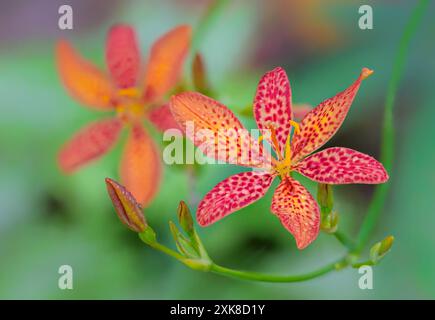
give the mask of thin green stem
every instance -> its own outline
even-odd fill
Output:
[[[221,266],[207,260],[199,259],[188,259],[177,252],[159,243],[156,242],[149,245],[153,248],[162,252],[178,260],[190,268],[202,271],[209,271],[226,276],[245,280],[249,280],[263,282],[272,282],[276,283],[279,282],[284,283],[295,282],[299,282],[315,278],[323,275],[337,269],[348,265],[346,256],[332,263],[326,265],[316,270],[304,274],[294,275],[277,275],[254,272],[231,269],[226,267]]]
[[[156,242],[157,243],[149,244],[152,248],[153,248],[158,250],[180,261],[186,260],[184,259],[186,258],[177,252],[161,244]]]
[[[347,248],[347,249],[352,250],[355,248],[355,244],[353,240],[351,239],[345,234],[338,230],[337,231],[333,233],[333,234],[337,240]]]
[[[369,260],[366,261],[352,264],[352,268],[360,268],[362,266],[373,266],[376,264],[373,261]]]
[[[232,269],[221,266],[216,264],[212,264],[210,271],[218,274],[240,279],[264,282],[285,283],[306,281],[326,274],[332,271],[336,270],[336,266],[346,261],[346,258],[343,258],[333,263],[328,264],[316,270],[307,273],[296,275],[277,275],[246,271]]]
[[[387,171],[391,173],[393,165],[394,151],[394,135],[393,110],[396,94],[402,77],[411,40],[415,33],[429,3],[429,0],[420,0],[412,13],[408,22],[405,27],[393,65],[393,69],[391,79],[388,86],[385,105],[382,133],[381,154],[380,158]],[[367,243],[385,204],[387,195],[390,188],[390,183],[377,185],[371,202],[369,206],[368,211],[363,222],[358,236],[356,250],[357,253],[361,251]]]

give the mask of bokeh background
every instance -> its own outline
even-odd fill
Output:
[[[371,244],[390,234],[396,238],[393,249],[374,271],[374,290],[359,290],[357,269],[348,269],[306,282],[293,284],[266,284],[241,281],[193,271],[144,245],[118,221],[105,190],[104,180],[106,176],[118,178],[118,165],[122,148],[121,142],[104,158],[69,176],[62,175],[56,164],[56,154],[64,141],[90,120],[101,117],[100,113],[79,105],[69,96],[61,85],[55,68],[54,44],[61,37],[67,38],[88,58],[103,68],[105,34],[112,24],[124,21],[136,27],[143,54],[155,38],[177,24],[187,23],[197,27],[211,1],[88,1],[86,0],[0,1],[0,298],[59,299],[95,298],[100,299],[234,298],[279,299],[348,299],[435,298],[435,208],[434,201],[435,179],[435,124],[435,40],[434,2],[430,7],[411,44],[410,53],[395,105],[396,149],[391,191],[384,211],[371,239]],[[238,114],[251,103],[260,75],[277,66],[285,67],[292,85],[294,102],[315,105],[348,86],[365,66],[375,69],[375,74],[363,84],[343,127],[327,145],[350,147],[377,157],[379,153],[380,131],[387,84],[391,75],[392,63],[403,28],[416,1],[316,1],[246,1],[238,0],[228,2],[204,29],[198,47],[205,60],[210,82],[218,97]],[[333,236],[323,234],[303,252],[298,251],[292,238],[269,211],[272,187],[265,198],[212,226],[199,230],[212,257],[220,264],[252,270],[285,273],[309,271],[340,256],[345,251]],[[222,179],[241,169],[229,166],[204,166],[193,183],[182,168],[166,166],[160,194],[144,212],[164,244],[172,245],[167,220],[175,220],[178,200],[194,201]],[[374,187],[354,185],[335,188],[336,206],[341,216],[340,229],[354,236],[366,211]],[[71,4],[74,11],[74,30],[61,31],[57,28],[60,4]],[[358,29],[358,7],[368,3],[374,8],[374,30]],[[74,290],[58,289],[58,267],[64,264],[72,265],[74,272]],[[253,120],[243,116],[243,123],[254,128]],[[315,193],[315,185],[303,180],[308,189]]]

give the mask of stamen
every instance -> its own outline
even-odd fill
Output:
[[[294,127],[295,131],[295,134],[300,134],[300,127],[298,123],[292,120],[289,120],[290,125],[293,127]]]
[[[276,130],[275,128],[271,123],[268,127],[268,128],[271,132],[271,140],[276,152],[278,155],[279,159],[283,159],[282,158],[281,152],[278,140],[276,134]]]
[[[120,89],[118,92],[120,96],[130,97],[135,98],[140,96],[140,93],[138,89],[134,87],[132,87],[128,88]]]
[[[285,148],[285,165],[290,165],[291,163],[291,152],[290,137],[290,133],[287,137]]]
[[[285,148],[285,156],[284,163],[286,166],[290,166],[291,164],[291,147],[290,132],[289,135],[287,137]],[[292,120],[289,120],[289,124],[294,128],[295,132],[295,134],[300,134],[300,127],[298,123]]]

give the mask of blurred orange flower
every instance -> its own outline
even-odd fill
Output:
[[[125,25],[116,25],[111,28],[108,34],[106,46],[106,61],[110,76],[106,74],[80,56],[67,41],[62,40],[57,43],[56,52],[58,69],[63,83],[69,93],[80,103],[96,110],[115,111],[115,115],[90,124],[82,129],[69,141],[62,148],[58,156],[59,165],[64,172],[71,173],[90,161],[100,157],[111,149],[117,140],[123,127],[128,127],[129,137],[122,158],[120,172],[122,182],[142,205],[147,205],[152,199],[158,189],[161,175],[161,165],[157,147],[141,123],[145,118],[153,123],[159,130],[178,127],[171,114],[168,105],[163,103],[163,98],[178,82],[191,40],[191,27],[184,25],[176,27],[161,37],[153,44],[147,61],[142,65],[135,33],[132,27]]]

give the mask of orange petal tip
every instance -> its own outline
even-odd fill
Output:
[[[367,78],[371,75],[372,75],[374,71],[372,69],[364,68],[363,68],[361,72],[361,79],[363,80]]]

